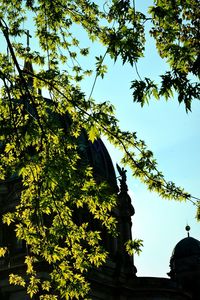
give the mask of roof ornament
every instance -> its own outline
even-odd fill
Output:
[[[26,30],[25,33],[27,37],[27,45],[26,49],[28,53],[30,50],[30,38],[32,38],[31,34],[30,36],[30,31],[28,30]]]
[[[27,30],[23,33],[25,33],[27,37],[27,39],[26,56],[24,61],[24,65],[23,70],[24,72],[27,76],[27,83],[28,87],[32,89],[33,87],[33,75],[34,73],[31,59],[32,57],[30,53],[29,53],[31,49],[30,48],[30,39],[32,36],[30,34],[29,30]]]
[[[122,168],[117,164],[116,164],[118,172],[119,172],[121,178],[119,179],[120,183],[120,188],[121,192],[127,192],[128,190],[128,188],[126,182],[127,179],[126,174],[127,171],[123,168]]]
[[[188,237],[190,237],[190,232],[189,234],[190,229],[191,229],[189,225],[188,224],[185,228],[185,229],[187,232]]]

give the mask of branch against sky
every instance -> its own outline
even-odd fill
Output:
[[[179,102],[184,102],[187,110],[191,110],[191,101],[199,96],[199,87],[195,80],[199,73],[199,58],[196,20],[199,16],[196,1],[155,1],[155,5],[149,9],[151,17],[136,10],[133,1],[106,1],[101,7],[91,1],[82,0],[76,1],[52,0],[38,1],[0,1],[0,28],[6,47],[0,54],[1,96],[0,100],[1,152],[1,180],[6,180],[16,174],[21,177],[23,186],[20,201],[14,212],[4,215],[3,220],[6,224],[15,223],[17,237],[26,241],[31,250],[26,259],[27,269],[30,281],[26,289],[30,295],[36,293],[41,285],[44,292],[51,293],[54,283],[58,289],[53,297],[84,298],[90,288],[84,274],[92,267],[97,267],[106,261],[107,253],[101,246],[101,235],[99,230],[92,230],[87,221],[77,225],[74,219],[74,210],[84,209],[110,233],[116,233],[116,223],[111,211],[116,204],[116,198],[108,193],[109,188],[105,183],[97,184],[90,166],[82,164],[79,143],[82,133],[86,132],[89,140],[93,143],[103,133],[111,143],[123,152],[122,162],[132,170],[132,174],[146,184],[151,191],[155,191],[164,198],[179,200],[192,200],[192,196],[171,182],[167,182],[158,168],[152,152],[148,149],[144,141],[138,139],[137,134],[122,131],[114,114],[114,107],[109,102],[96,103],[92,97],[92,90],[88,100],[81,89],[81,82],[93,72],[95,76],[94,89],[97,77],[105,77],[108,67],[105,63],[106,56],[133,66],[143,57],[145,48],[145,22],[152,22],[151,33],[155,39],[159,55],[169,63],[169,71],[161,76],[161,83],[155,83],[149,78],[132,82],[134,100],[143,104],[148,101],[152,95],[156,98],[163,96],[167,99],[177,92]],[[83,57],[90,59],[90,48],[81,46],[83,31],[87,36],[89,45],[101,44],[100,50],[104,49],[104,55],[97,53],[96,63],[91,70],[80,63]],[[33,265],[40,259],[46,260],[52,267],[51,281],[40,283]],[[29,28],[38,50],[29,49],[29,38],[26,46],[21,43],[22,38]],[[12,275],[9,282],[23,286],[27,284],[23,279]],[[21,66],[24,62],[34,65],[34,72]],[[44,215],[51,220],[47,227],[44,222]],[[41,96],[42,89],[47,93],[49,99]],[[65,237],[65,246],[62,244]],[[31,28],[26,27],[31,23]]]

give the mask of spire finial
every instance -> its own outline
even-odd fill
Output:
[[[190,236],[189,232],[191,228],[190,227],[188,224],[185,228],[187,232],[188,238]]]
[[[30,34],[29,30],[26,30],[25,33],[27,37],[27,52],[31,51],[30,50],[30,39],[32,36]]]

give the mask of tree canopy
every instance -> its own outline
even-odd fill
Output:
[[[91,96],[87,98],[81,88],[81,83],[89,76],[94,75],[94,87],[97,78],[106,76],[107,68],[104,59],[108,56],[114,61],[119,60],[124,64],[135,65],[144,55],[147,23],[151,24],[150,33],[155,40],[158,53],[168,64],[169,68],[167,72],[160,75],[160,82],[155,82],[150,78],[137,80],[133,78],[131,84],[133,100],[143,105],[153,98],[158,99],[164,96],[166,100],[177,93],[179,103],[183,102],[187,111],[191,110],[192,101],[199,98],[199,23],[200,9],[197,0],[155,0],[146,15],[136,9],[135,1],[121,0],[100,1],[80,0],[56,0],[0,0],[0,24],[1,38],[5,46],[0,53],[0,80],[1,84],[0,105],[0,140],[1,146],[0,177],[1,181],[17,176],[21,178],[22,190],[19,202],[14,211],[6,213],[3,217],[3,222],[9,225],[15,224],[16,237],[25,241],[30,249],[25,261],[27,265],[28,283],[21,276],[10,274],[10,282],[27,288],[27,293],[32,297],[41,288],[44,292],[40,299],[60,299],[86,298],[89,288],[85,275],[90,268],[99,266],[105,262],[107,254],[100,242],[101,238],[100,230],[93,230],[87,222],[77,223],[74,219],[75,210],[84,209],[112,234],[116,234],[116,222],[111,212],[116,204],[116,196],[111,193],[106,182],[96,182],[91,165],[81,160],[80,139],[84,131],[92,143],[103,134],[117,148],[123,152],[122,164],[131,169],[133,175],[141,180],[151,191],[155,191],[163,198],[179,200],[191,200],[193,196],[171,182],[167,182],[158,167],[152,152],[143,141],[138,138],[136,133],[122,131],[115,116],[112,104],[108,102],[97,103]],[[45,260],[52,268],[50,273],[51,279],[40,282],[33,265],[40,260]],[[105,55],[96,55],[96,63],[90,70],[82,62],[84,57],[90,60],[90,48],[100,43]],[[36,50],[29,48],[29,34],[28,29],[35,40]],[[87,36],[88,47],[82,47],[82,35]],[[22,44],[22,37],[27,34],[27,45]],[[200,212],[197,201],[197,217],[200,218]],[[5,255],[6,249],[1,247],[1,254]],[[47,226],[44,220],[45,216],[50,221]],[[51,290],[56,285],[55,294]]]

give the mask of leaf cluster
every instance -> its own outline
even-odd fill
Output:
[[[154,5],[149,8],[149,12],[152,17],[151,21],[152,25],[150,32],[156,43],[156,47],[161,58],[165,59],[170,69],[165,74],[161,74],[160,79],[161,77],[160,85],[154,83],[151,79],[139,80],[134,80],[131,87],[133,90],[133,100],[140,103],[143,107],[143,104],[153,97],[157,99],[164,96],[166,100],[170,99],[176,93],[178,96],[179,103],[183,102],[187,112],[191,110],[192,101],[200,98],[199,75],[200,77],[199,62],[200,58],[199,45],[199,21],[200,9],[197,1],[183,1],[155,0]]]

